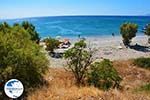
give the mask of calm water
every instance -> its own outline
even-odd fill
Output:
[[[29,21],[35,25],[36,26],[36,30],[39,32],[41,37],[45,37],[50,36],[54,37],[58,36],[67,37],[77,37],[78,35],[85,36],[111,36],[112,33],[115,33],[115,35],[120,35],[119,30],[121,24],[125,22],[130,22],[137,23],[139,26],[139,30],[138,35],[143,35],[141,32],[142,28],[148,23],[150,23],[150,17],[142,16],[131,17],[123,16],[67,16],[63,17],[47,17],[29,18],[20,19],[6,20],[1,20],[1,22],[4,21],[6,21],[11,24],[18,22],[20,23],[21,22],[25,20]]]

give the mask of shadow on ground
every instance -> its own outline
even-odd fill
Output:
[[[150,47],[148,46],[144,46],[137,44],[129,47],[131,48],[129,49],[133,49],[137,51],[144,52],[150,52]]]
[[[53,52],[48,54],[53,58],[57,58],[58,59],[63,57],[63,53],[57,53]]]

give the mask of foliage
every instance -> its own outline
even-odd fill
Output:
[[[150,70],[150,58],[146,58],[142,57],[140,58],[134,59],[134,64],[140,67],[147,68],[149,68]]]
[[[0,26],[0,31],[4,33],[5,34],[9,33],[10,25],[7,24],[9,23],[3,22],[5,23],[1,23]]]
[[[99,62],[95,62],[95,63],[91,65],[91,70],[89,72],[88,77],[88,81],[90,85],[95,85],[93,86],[98,87],[102,89],[107,90],[111,87],[113,86],[113,88],[117,87],[118,89],[120,81],[122,80],[120,76],[119,77],[117,70],[116,72],[115,68],[113,68],[112,62],[106,59],[102,60],[104,61]]]
[[[39,35],[35,29],[35,26],[27,21],[23,21],[25,22],[22,22],[21,26],[30,34],[31,38],[32,41],[36,41],[38,43],[40,39]]]
[[[150,92],[150,83],[146,84],[140,87],[140,89],[141,91],[145,91]]]
[[[123,23],[125,24],[121,25],[120,30],[120,32],[122,36],[124,45],[127,46],[130,44],[131,40],[131,39],[135,37],[138,30],[138,25],[133,23]]]
[[[50,38],[47,38],[44,40],[46,44],[46,48],[47,46],[46,50],[48,50],[52,52],[54,51],[54,49],[58,48],[58,47],[60,43],[59,41],[53,38],[49,37]]]
[[[7,24],[3,23],[1,24],[0,25],[0,80],[8,81],[10,79],[14,78],[19,79],[24,85],[26,90],[27,88],[38,86],[41,82],[42,84],[42,77],[47,68],[47,60],[45,56],[41,51],[40,47],[34,42],[29,39],[31,39],[30,35],[27,30],[26,30],[22,27],[21,26],[16,24],[14,26],[10,26]]]
[[[87,45],[84,40],[80,40],[80,41],[75,43],[75,47],[78,48],[86,48],[87,46]]]
[[[64,57],[68,60],[68,69],[72,71],[76,80],[76,83],[79,85],[83,84],[84,79],[86,76],[88,69],[89,66],[92,62],[92,51],[88,50],[87,50],[85,41],[82,40],[80,41],[76,43],[75,43],[74,47],[70,49],[64,53]]]
[[[135,88],[135,90],[133,91],[138,92],[144,92],[149,94],[150,92],[150,83],[146,83],[146,84],[139,86],[141,87]]]
[[[150,36],[150,24],[147,24],[145,27],[144,31],[145,35],[146,35]]]
[[[150,24],[149,24],[145,26],[144,31],[143,31],[145,35],[150,36]],[[150,39],[148,41],[150,44]]]

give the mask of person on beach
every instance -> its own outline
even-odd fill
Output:
[[[81,37],[80,33],[78,36],[79,40]]]
[[[115,35],[116,34],[112,33],[112,36],[115,37]]]

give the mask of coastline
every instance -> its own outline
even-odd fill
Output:
[[[116,37],[109,36],[111,37],[90,37],[86,38],[87,45],[91,48],[95,50],[95,52],[94,56],[96,59],[97,60],[106,59],[110,59],[111,61],[120,60],[127,60],[142,57],[149,57],[150,53],[150,47],[149,49],[150,44],[147,43],[148,37],[146,36],[138,36],[132,39],[131,46],[133,46],[137,45],[141,46],[141,48],[137,49],[129,48],[125,48],[125,47],[122,42],[122,37],[120,36],[114,36]],[[66,65],[66,61],[63,59],[50,58],[51,64],[50,66],[53,67],[58,68],[67,66]],[[77,39],[72,39],[74,40],[70,40],[72,44],[73,45],[75,45],[73,44],[79,40]],[[144,47],[148,47],[146,48],[142,48],[142,45]]]

